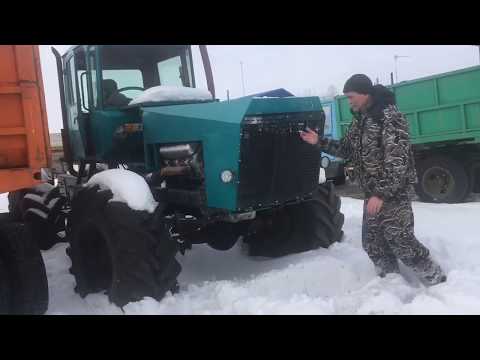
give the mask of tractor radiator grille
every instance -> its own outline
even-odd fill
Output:
[[[304,142],[299,135],[299,130],[303,130],[307,126],[313,129],[320,129],[320,134],[323,135],[324,113],[320,112],[309,112],[267,115],[259,117],[246,117],[242,123],[238,205],[239,209],[259,208],[288,202],[307,195],[312,192],[318,184],[320,165],[320,151],[315,147]]]

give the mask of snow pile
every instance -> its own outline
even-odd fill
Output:
[[[138,96],[133,99],[128,105],[134,105],[155,102],[178,101],[196,101],[211,100],[213,99],[212,95],[208,90],[195,88],[185,87],[163,86],[157,86],[148,89]]]
[[[113,195],[112,201],[116,201],[126,203],[132,210],[145,210],[151,213],[153,213],[158,203],[154,200],[149,187],[143,178],[139,175],[131,171],[120,169],[109,169],[96,174],[87,182],[86,186],[99,185],[101,189],[108,189],[112,191]]]
[[[8,212],[8,193],[3,193],[5,194],[0,194],[0,213],[7,212]]]
[[[319,177],[319,184],[322,184],[326,182],[326,173],[324,168],[320,168]]]
[[[402,275],[392,274],[380,279],[361,245],[362,201],[343,197],[342,202],[342,211],[345,215],[345,237],[343,242],[334,244],[328,249],[320,249],[275,259],[247,256],[245,246],[240,243],[227,252],[216,251],[205,245],[196,245],[183,256],[178,253],[177,258],[183,267],[179,278],[180,292],[174,295],[169,293],[161,302],[148,298],[124,306],[124,314],[480,314],[480,249],[478,217],[480,202],[451,205],[439,204],[414,203],[416,234],[419,240],[429,247],[434,258],[442,265],[448,276],[447,282],[428,288],[424,287],[407,267],[401,266]],[[67,245],[62,243],[43,253],[49,279],[50,303],[48,314],[123,314],[122,310],[108,302],[108,297],[102,292],[88,295],[84,300],[74,292],[75,279],[67,270],[71,265],[65,251]]]

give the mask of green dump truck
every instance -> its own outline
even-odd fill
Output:
[[[458,203],[464,201],[471,192],[480,192],[480,65],[459,70],[399,83],[390,86],[396,96],[398,106],[409,121],[411,138],[415,154],[418,177],[417,193],[421,200],[428,202]],[[348,100],[345,96],[336,97],[337,120],[337,128],[340,138],[344,136],[352,120]]]

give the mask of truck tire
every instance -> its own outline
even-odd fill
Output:
[[[158,206],[154,214],[133,210],[123,203],[109,201],[112,197],[112,193],[109,189],[100,191],[98,186],[81,189],[73,199],[67,234],[70,245],[66,253],[71,259],[72,265],[69,271],[74,275],[76,282],[75,290],[83,297],[90,293],[106,291],[110,301],[120,307],[148,296],[160,301],[168,291],[174,291],[177,286],[176,279],[182,268],[175,258],[178,248],[177,243],[172,239],[163,219],[162,207]]]
[[[66,198],[60,194],[60,189],[48,183],[43,183],[32,188],[22,189],[8,194],[10,218],[12,221],[26,222],[31,226],[33,235],[37,241],[41,250],[47,250],[57,243],[64,240],[58,234],[65,229],[65,215],[62,210],[63,205],[66,201]]]
[[[4,315],[9,314],[10,306],[10,280],[8,277],[6,266],[2,259],[0,257],[0,315]]]
[[[318,187],[314,194],[312,200],[298,204],[287,206],[280,210],[271,210],[257,213],[257,218],[253,223],[253,229],[247,237],[247,241],[249,245],[249,254],[255,256],[276,257],[316,249],[320,247],[327,248],[335,242],[341,241],[343,234],[344,215],[340,212],[341,200],[336,194],[332,182]]]
[[[36,315],[43,314],[47,311],[48,307],[49,298],[47,277],[44,262],[39,248],[28,224],[11,222],[13,223],[3,224],[0,229],[0,260],[3,264],[4,277],[6,277],[9,284],[8,293],[8,312],[12,314],[32,314]]]
[[[41,196],[53,189],[53,185],[47,183],[43,183],[34,187],[26,189],[22,189],[12,192],[8,193],[8,207],[11,219],[14,221],[22,221],[26,210],[23,200],[26,194],[33,194]]]
[[[464,201],[471,191],[472,187],[467,171],[463,165],[457,161],[446,156],[437,156],[426,158],[417,162],[418,183],[416,189],[417,194],[422,201],[434,203],[458,203]]]

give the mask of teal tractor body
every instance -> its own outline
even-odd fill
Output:
[[[63,121],[62,136],[67,173],[59,180],[71,200],[67,223],[68,254],[72,261],[72,272],[77,282],[76,291],[83,295],[106,288],[112,302],[119,306],[147,295],[160,300],[168,290],[174,289],[180,266],[174,258],[178,249],[183,253],[194,244],[205,243],[217,250],[229,250],[241,238],[248,246],[249,255],[273,257],[324,247],[341,240],[344,218],[340,211],[340,201],[331,183],[319,184],[320,150],[301,139],[299,132],[308,128],[317,130],[323,136],[325,116],[319,97],[296,97],[272,98],[253,96],[220,102],[216,99],[212,73],[206,47],[199,46],[208,91],[197,88],[190,46],[154,45],[83,45],[73,47],[62,57],[56,52],[60,85]],[[121,173],[118,179],[110,177],[110,184],[133,175],[148,185],[133,190],[149,191],[157,204],[152,215],[109,200],[114,195],[94,186],[82,186],[100,171],[98,178],[110,171],[112,175]]]
[[[258,98],[252,97],[220,102],[213,99],[163,99],[131,105],[128,99],[118,105],[107,105],[106,81],[116,81],[117,94],[139,95],[146,89],[154,86],[191,87],[195,86],[190,46],[79,46],[70,50],[63,58],[66,117],[65,131],[70,143],[70,161],[79,163],[87,161],[114,164],[124,164],[145,174],[159,171],[167,165],[159,152],[165,146],[194,144],[199,146],[204,184],[204,206],[236,212],[265,208],[301,198],[312,193],[318,182],[320,159],[314,160],[316,149],[301,141],[298,132],[308,126],[323,131],[324,113],[319,97]],[[228,178],[222,181],[222,173]]]
[[[317,129],[323,121],[322,107],[318,98],[305,98],[273,99],[244,99],[204,104],[143,108],[144,141],[147,167],[149,171],[159,170],[161,166],[159,152],[162,144],[198,142],[203,150],[203,157],[207,206],[232,211],[243,211],[265,208],[311,193],[318,183],[318,177],[312,176],[308,184],[304,184],[299,180],[290,190],[280,186],[283,182],[287,182],[302,175],[303,160],[309,161],[307,165],[312,172],[318,174],[320,165],[310,157],[306,159],[301,158],[315,153],[315,149],[306,144],[302,144],[298,131],[309,125]],[[222,175],[226,171],[233,175],[229,181],[222,180]],[[295,161],[288,163],[289,159],[296,157]],[[274,158],[274,151],[278,156]]]

